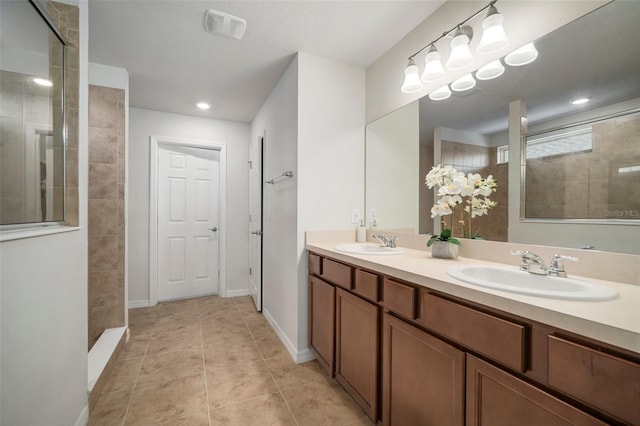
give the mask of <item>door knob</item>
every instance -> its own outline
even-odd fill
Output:
[[[216,227],[214,227],[209,229],[213,232],[217,232],[218,228]]]
[[[251,234],[259,236],[262,235],[262,231],[258,230],[256,231],[252,231]]]

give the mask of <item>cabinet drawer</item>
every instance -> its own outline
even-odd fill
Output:
[[[378,275],[360,270],[355,270],[355,278],[353,291],[359,295],[371,301],[375,302],[379,302],[379,279]]]
[[[416,289],[413,287],[385,277],[384,282],[383,303],[386,308],[391,311],[402,315],[411,319],[416,319]]]
[[[335,261],[325,258],[322,260],[322,270],[321,277],[332,283],[348,290],[352,290],[352,269],[351,267]]]
[[[522,372],[526,371],[527,348],[526,339],[527,334],[525,326],[499,318],[433,295],[428,293],[423,293],[421,317],[424,325],[430,329],[477,352],[514,369]]]
[[[322,273],[322,259],[320,256],[310,252],[309,257],[309,272],[311,275],[315,275],[320,276]]]
[[[623,421],[633,425],[640,425],[640,365],[626,360],[556,336],[550,335],[548,339],[548,377],[549,385],[554,388],[574,397]]]

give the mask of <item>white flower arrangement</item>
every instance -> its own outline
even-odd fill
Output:
[[[460,205],[465,204],[464,210],[469,217],[468,226],[468,237],[472,239],[471,226],[471,219],[480,216],[487,215],[490,210],[496,207],[497,202],[490,200],[489,196],[496,191],[497,183],[490,174],[486,179],[477,174],[470,173],[467,175],[448,165],[444,167],[440,164],[433,167],[426,177],[425,183],[430,190],[435,187],[439,198],[430,211],[432,217],[453,215],[454,210]],[[464,220],[459,221],[464,225]]]

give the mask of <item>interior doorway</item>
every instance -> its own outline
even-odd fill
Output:
[[[265,135],[258,138],[250,144],[249,179],[249,207],[250,211],[249,220],[249,292],[258,311],[262,311],[262,264],[263,228],[262,217],[263,219],[263,189],[264,185],[263,168]]]

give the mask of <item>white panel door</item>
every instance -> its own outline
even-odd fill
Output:
[[[220,173],[220,151],[198,148],[163,145],[158,150],[158,192],[157,196],[158,228],[158,300],[162,301],[195,297],[219,293],[219,240],[218,236]]]
[[[250,171],[249,206],[250,210],[249,237],[249,264],[250,268],[249,285],[249,292],[258,311],[262,311],[262,205],[263,177],[262,173],[263,149],[264,139],[261,137],[250,144]]]

